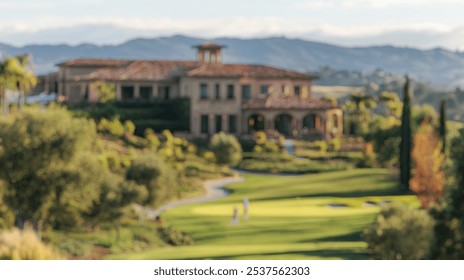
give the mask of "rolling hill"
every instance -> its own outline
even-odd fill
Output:
[[[409,73],[413,78],[430,83],[435,86],[442,87],[464,86],[464,52],[455,52],[439,48],[427,50],[389,46],[379,46],[351,48],[297,39],[291,39],[283,37],[273,37],[271,38],[241,39],[235,38],[216,38],[211,41],[228,46],[224,51],[224,61],[228,63],[246,63],[265,64],[302,71],[315,71],[325,66],[338,69],[370,72],[379,69],[398,74]],[[159,59],[186,60],[195,60],[195,53],[191,46],[204,42],[204,39],[177,35],[177,36],[155,38],[151,39],[134,39],[118,45],[103,45],[83,44],[74,46],[65,44],[55,45],[27,45],[18,47],[0,43],[0,52],[12,55],[31,52],[37,73],[42,74],[56,70],[55,64],[74,58],[84,57],[91,58]]]

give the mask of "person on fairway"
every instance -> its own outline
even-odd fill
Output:
[[[231,220],[231,224],[233,225],[237,225],[239,222],[239,218],[238,207],[236,206],[234,206],[233,211],[233,215]]]
[[[248,216],[249,210],[249,205],[250,203],[248,197],[245,197],[243,200],[244,217],[244,219],[248,219],[249,215]]]

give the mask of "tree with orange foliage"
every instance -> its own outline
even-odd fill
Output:
[[[413,176],[410,181],[410,188],[417,196],[421,202],[423,208],[427,209],[431,204],[438,203],[443,194],[445,181],[445,176],[442,167],[444,160],[443,154],[441,152],[440,141],[437,134],[432,126],[424,121],[414,136],[413,143],[412,158],[415,164],[415,171]]]

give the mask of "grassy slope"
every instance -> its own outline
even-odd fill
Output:
[[[398,200],[418,205],[415,196],[398,194],[396,183],[388,180],[389,172],[382,169],[358,170],[299,176],[246,175],[246,181],[229,187],[233,192],[231,196],[216,202],[181,207],[173,209],[164,214],[164,218],[178,230],[185,231],[192,235],[196,243],[192,246],[159,248],[136,254],[113,256],[124,259],[333,259],[363,259],[368,258],[365,242],[361,241],[360,232],[364,226],[372,221],[374,214],[380,209],[377,207],[365,208],[364,201]],[[233,206],[241,207],[242,197],[250,197],[250,220],[241,219],[240,224],[234,226],[230,224]],[[340,203],[347,204],[349,208],[327,208],[328,203]]]

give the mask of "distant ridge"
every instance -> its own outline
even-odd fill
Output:
[[[191,47],[208,40],[228,47],[224,51],[224,63],[244,63],[265,64],[304,72],[309,71],[315,71],[321,67],[326,66],[337,69],[353,70],[370,72],[379,69],[398,74],[408,73],[417,79],[429,82],[436,86],[445,87],[464,86],[464,53],[451,51],[439,48],[427,50],[389,46],[357,47],[351,48],[297,39],[290,39],[283,37],[277,37],[250,39],[224,38],[205,39],[178,35],[169,37],[161,37],[150,39],[134,39],[118,45],[103,45],[83,44],[72,46],[64,44],[54,45],[28,45],[21,47],[16,47],[0,43],[0,52],[12,55],[24,53],[32,53],[36,72],[42,74],[56,70],[55,64],[75,58],[103,58],[195,60],[195,52]]]

